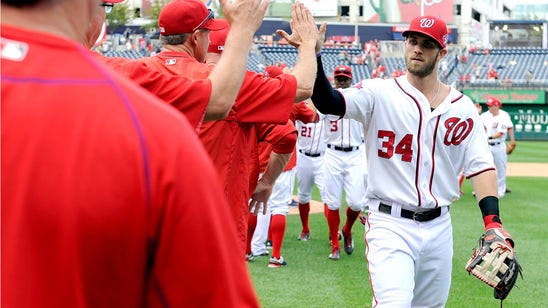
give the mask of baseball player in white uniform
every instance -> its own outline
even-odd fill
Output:
[[[507,160],[506,145],[505,141],[509,132],[513,132],[513,124],[508,113],[500,109],[502,106],[502,102],[497,98],[493,97],[489,97],[486,102],[488,107],[488,111],[482,114],[481,117],[486,134],[488,137],[488,142],[495,164],[497,173],[498,195],[500,197],[504,197],[506,192],[506,168]],[[511,134],[513,142],[513,134]]]
[[[462,170],[470,178],[478,200],[486,229],[501,228],[495,170],[484,130],[472,101],[457,90],[440,82],[437,75],[439,61],[446,57],[447,27],[443,20],[430,16],[421,16],[412,20],[409,29],[402,33],[405,38],[404,49],[407,74],[398,78],[366,80],[348,89],[334,90],[325,76],[320,55],[318,59],[318,71],[312,99],[319,112],[353,118],[363,123],[368,171],[366,202],[369,207],[365,229],[366,257],[373,298],[372,307],[444,307],[450,288],[453,249],[452,230],[449,208],[451,203],[460,196],[457,175]]]
[[[326,148],[325,137],[325,115],[317,112],[317,122],[305,123],[297,119],[295,124],[298,132],[297,147],[297,157],[296,170],[297,186],[298,208],[302,226],[302,230],[297,239],[301,241],[308,241],[310,238],[309,215],[310,209],[310,202],[314,184],[317,186],[321,196],[323,196],[323,175],[324,163],[323,156]]]
[[[346,213],[346,221],[341,231],[345,251],[348,255],[352,254],[354,247],[352,236],[352,228],[356,220],[363,209],[365,199],[364,167],[365,155],[363,144],[363,127],[361,123],[352,119],[333,119],[332,115],[325,118],[326,124],[326,139],[327,147],[324,158],[325,168],[323,201],[325,208],[325,214],[329,229],[329,237],[331,241],[331,252],[328,257],[333,260],[340,260],[340,242],[332,239],[338,238],[340,223],[340,208],[342,204],[343,188],[345,192],[347,206]],[[335,87],[343,89],[349,87],[352,82],[352,72],[350,67],[343,65],[335,67],[334,76]]]

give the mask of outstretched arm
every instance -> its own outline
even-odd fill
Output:
[[[294,75],[297,81],[297,89],[294,101],[300,102],[309,98],[312,94],[312,90],[316,73],[316,66],[314,62],[315,48],[316,43],[319,33],[313,17],[309,10],[301,3],[296,3],[291,6],[291,12],[292,18],[290,23],[292,34],[290,35],[282,30],[277,30],[277,33],[284,38],[293,46],[298,49],[298,58],[294,68],[291,74]]]
[[[262,23],[265,12],[269,4],[269,0],[258,1],[256,0],[220,0],[226,19],[230,25],[230,30],[226,39],[223,55],[209,76],[212,84],[212,89],[209,104],[206,110],[206,120],[222,119],[228,114],[240,89],[247,67],[249,49],[250,45],[253,41],[253,36]]]
[[[250,208],[255,216],[257,215],[262,203],[263,214],[266,214],[267,210],[268,201],[272,192],[273,186],[292,156],[292,153],[284,154],[279,154],[272,151],[268,163],[264,173],[261,178],[257,183],[257,185],[251,197]]]
[[[334,90],[331,84],[327,78],[323,69],[323,65],[321,60],[321,56],[317,56],[317,73],[313,89],[312,100],[315,106],[321,113],[326,114],[330,114],[342,116],[346,113],[346,107],[344,98],[342,94],[338,91]]]

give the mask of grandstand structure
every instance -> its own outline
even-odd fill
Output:
[[[460,55],[457,49],[450,50],[446,58],[449,63],[446,74],[440,75],[444,82],[451,84],[459,89],[488,88],[548,88],[548,49],[533,47],[512,47],[510,48],[499,48],[469,52],[465,63],[453,60]],[[351,61],[352,56],[357,57],[362,57],[364,52],[361,48],[353,47],[325,47],[322,51],[322,60],[326,74],[330,77],[336,65],[347,65],[352,68],[354,75],[354,82],[372,78],[374,66],[369,63],[358,64]],[[285,45],[258,44],[249,54],[248,69],[260,73],[268,65],[278,65],[290,67],[294,66],[297,59],[297,51],[293,46]],[[405,62],[403,56],[392,56],[382,57],[381,60],[386,69],[385,77],[389,77],[395,70],[405,70]],[[106,55],[110,57],[122,57],[136,59],[145,56],[136,50],[122,50],[120,51],[109,51]],[[490,68],[495,68],[500,78],[494,80],[487,79],[487,73]],[[459,81],[459,77],[467,75],[472,76],[468,82],[463,80]],[[342,52],[347,55],[344,59],[340,56]],[[532,76],[526,78],[529,71]]]

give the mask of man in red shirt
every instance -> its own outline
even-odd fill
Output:
[[[283,172],[277,177],[268,201],[267,214],[248,215],[248,236],[246,246],[247,256],[265,255],[267,234],[271,234],[272,246],[272,255],[269,262],[269,266],[274,268],[283,266],[287,264],[281,254],[286,227],[286,216],[289,211],[289,200],[291,200],[294,183],[294,178],[292,170],[296,165],[295,146],[297,137],[294,122],[298,120],[308,123],[313,121],[316,115],[314,110],[309,107],[304,101],[293,105],[290,119],[286,125],[259,125],[258,129],[259,143],[259,165],[261,173],[268,174],[268,169],[279,154],[284,156]],[[291,148],[283,147],[283,143],[278,141],[290,133],[293,140]],[[271,77],[277,77],[282,71],[272,74],[274,68],[269,65],[264,72]],[[254,200],[254,194],[251,199]]]
[[[78,43],[97,10],[103,10],[96,0],[24,1],[2,0],[1,49],[1,233],[1,307],[259,307],[246,266],[241,260],[241,251],[231,243],[238,240],[233,222],[223,218],[230,215],[215,171],[203,147],[184,116],[94,58],[90,52]]]
[[[223,12],[232,25],[230,32],[227,39],[225,56],[207,78],[199,80],[191,80],[187,77],[161,73],[146,67],[143,63],[124,58],[111,58],[98,55],[102,60],[140,85],[176,108],[185,114],[194,128],[198,131],[203,120],[215,120],[224,118],[231,108],[242,82],[247,65],[248,53],[248,46],[253,40],[253,35],[260,25],[266,9],[264,3],[260,5],[254,0],[240,0],[235,2],[221,1]],[[105,13],[103,9],[94,18],[82,43],[91,49],[99,36],[105,20]],[[106,4],[118,3],[124,0],[104,0]]]
[[[288,120],[285,125],[267,124],[259,124],[257,127],[257,135],[259,142],[257,146],[258,164],[254,166],[254,170],[260,171],[260,178],[258,182],[256,177],[250,181],[251,188],[255,183],[255,189],[251,196],[250,203],[267,210],[262,213],[250,213],[248,216],[248,234],[246,242],[246,256],[248,260],[252,260],[254,256],[251,250],[251,242],[254,237],[258,216],[262,219],[258,226],[264,226],[264,236],[268,231],[272,218],[272,237],[273,251],[269,263],[269,267],[281,267],[287,264],[281,254],[281,248],[285,231],[286,222],[285,218],[288,208],[287,199],[282,196],[285,193],[289,193],[289,189],[280,189],[284,185],[280,181],[287,177],[287,167],[294,150],[297,138],[296,130],[291,120]],[[264,178],[275,178],[274,185],[267,185],[268,191],[268,196],[262,196],[264,179]],[[275,213],[271,212],[276,209]]]
[[[249,194],[250,164],[250,154],[256,143],[254,128],[257,123],[285,124],[289,117],[293,103],[301,101],[310,96],[316,71],[315,56],[315,45],[319,36],[318,31],[310,12],[301,4],[292,5],[293,15],[291,40],[297,43],[299,55],[292,75],[286,74],[273,78],[265,78],[260,74],[247,71],[241,89],[229,114],[224,120],[204,124],[199,134],[221,177],[231,210],[239,231],[242,259],[245,253],[245,244],[247,233],[247,219]],[[197,16],[206,15],[207,9],[200,0],[174,0],[165,6],[160,14],[158,23],[164,48],[161,53],[153,57],[139,59],[148,66],[164,72],[184,75],[192,79],[206,79],[213,66],[203,63],[209,46],[209,37],[221,31],[209,31],[210,21]],[[274,182],[268,182],[266,178],[263,183],[272,186]],[[290,37],[284,30],[281,34]]]

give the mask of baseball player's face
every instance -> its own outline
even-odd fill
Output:
[[[405,44],[405,59],[408,72],[419,77],[425,77],[429,75],[433,72],[437,65],[438,60],[442,58],[439,56],[441,51],[436,42],[427,36],[413,33],[407,37]]]
[[[497,115],[500,108],[498,107],[500,106],[495,105],[491,105],[490,107],[488,104],[488,111],[493,114],[496,115]]]
[[[351,83],[352,79],[344,76],[336,76],[338,77],[334,77],[334,80],[335,88],[347,88],[351,86]]]
[[[194,57],[200,62],[204,63],[206,59],[207,52],[209,45],[210,41],[209,40],[209,35],[210,31],[206,29],[199,29],[201,30],[196,30],[193,35],[195,35],[194,40],[195,38],[195,44]]]

